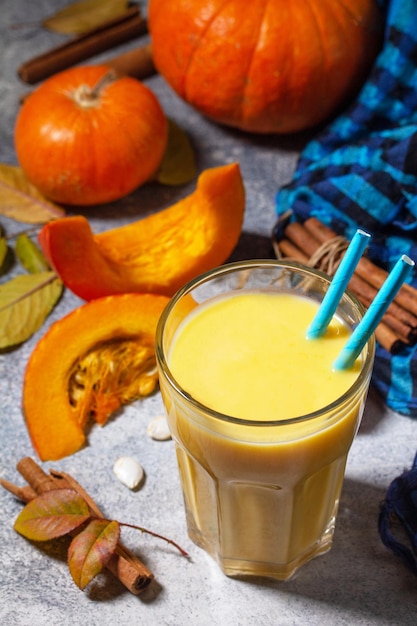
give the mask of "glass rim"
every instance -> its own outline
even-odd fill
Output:
[[[274,259],[254,259],[227,263],[207,271],[201,274],[187,283],[174,294],[163,311],[158,321],[155,338],[155,348],[157,361],[172,389],[199,412],[215,419],[234,424],[252,427],[277,427],[314,420],[326,415],[331,415],[335,410],[356,395],[371,374],[373,365],[375,349],[375,338],[373,333],[365,345],[367,352],[362,369],[353,383],[344,393],[331,403],[315,411],[306,414],[278,420],[252,420],[228,415],[211,408],[197,400],[183,388],[173,375],[168,365],[163,347],[163,339],[166,322],[171,312],[180,299],[198,286],[207,282],[215,277],[232,273],[240,269],[270,267],[294,269],[306,274],[312,275],[330,284],[332,278],[320,270],[315,269],[297,262]],[[350,301],[363,315],[365,310],[364,306],[350,290],[346,290],[342,296]]]

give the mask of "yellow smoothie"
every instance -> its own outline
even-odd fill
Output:
[[[181,386],[197,400],[209,407],[224,414],[250,420],[276,420],[305,415],[320,409],[340,397],[354,382],[360,369],[360,363],[348,371],[334,371],[332,365],[346,342],[351,331],[341,322],[334,317],[324,336],[313,340],[306,340],[306,331],[318,308],[318,304],[310,299],[285,293],[261,292],[244,292],[226,296],[201,306],[189,315],[175,336],[169,355],[169,365],[172,373]]]
[[[326,334],[320,339],[306,340],[306,331],[317,309],[317,303],[307,298],[267,290],[234,292],[215,298],[195,307],[179,325],[172,339],[167,359],[171,375],[186,394],[177,393],[162,375],[160,382],[171,430],[175,441],[184,495],[188,528],[191,538],[217,560],[226,574],[254,574],[286,579],[304,562],[330,548],[347,455],[359,424],[367,387],[363,386],[354,394],[347,394],[344,402],[332,405],[344,395],[356,380],[361,368],[361,360],[349,371],[333,371],[332,364],[346,341],[350,331],[340,320],[334,318]],[[326,407],[326,411],[310,419],[296,419]]]

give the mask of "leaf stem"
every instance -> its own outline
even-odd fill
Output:
[[[172,545],[179,551],[181,555],[185,557],[189,557],[189,554],[177,543],[171,539],[168,538],[163,535],[157,533],[148,529],[135,525],[124,522],[116,522],[121,526],[128,527],[142,532],[150,535],[156,538],[158,538]],[[111,520],[106,520],[109,521]]]

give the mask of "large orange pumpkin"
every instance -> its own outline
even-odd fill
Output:
[[[283,133],[303,130],[324,121],[352,96],[364,80],[380,47],[382,39],[382,19],[375,0],[252,0],[248,2],[236,0],[150,0],[148,12],[154,62],[157,68],[178,95],[202,113],[218,122],[248,131],[263,133]]]
[[[60,203],[75,205],[90,205],[109,202],[124,196],[149,179],[161,162],[167,143],[168,123],[165,115],[155,95],[143,84],[134,78],[112,76],[110,67],[98,66],[78,66],[54,75],[43,83],[26,99],[17,117],[15,131],[15,143],[18,160],[28,179],[48,197]]]

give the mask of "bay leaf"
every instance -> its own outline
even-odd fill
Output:
[[[29,539],[37,541],[45,541],[65,535],[78,527],[89,519],[91,515],[87,503],[74,489],[55,489],[37,496],[26,505],[15,520],[14,529],[19,533]]]
[[[184,184],[194,179],[197,173],[194,151],[186,134],[176,123],[169,119],[169,126],[167,147],[161,163],[155,175],[155,180],[161,184],[175,186]]]
[[[82,0],[70,4],[42,21],[42,26],[56,32],[69,35],[81,35],[100,26],[107,21],[114,19],[122,15],[126,10],[129,4],[129,0]]]
[[[120,535],[120,528],[118,522],[101,519],[96,519],[89,522],[85,529],[75,536],[69,547],[68,554],[68,563],[70,571],[74,581],[80,589],[84,589],[92,579],[96,577],[103,569],[115,551]]]
[[[27,234],[22,233],[17,236],[15,244],[15,253],[22,266],[30,273],[36,273],[50,270],[50,267],[45,257],[39,247],[31,240]]]
[[[34,274],[20,275],[0,285],[0,348],[6,348],[14,346],[25,341],[42,326],[44,321],[57,302],[63,290],[63,284],[53,271]]]
[[[29,182],[20,167],[4,164],[0,164],[0,214],[21,222],[37,224],[40,223],[45,223],[64,216],[65,212],[62,208],[51,202],[33,185]]]

